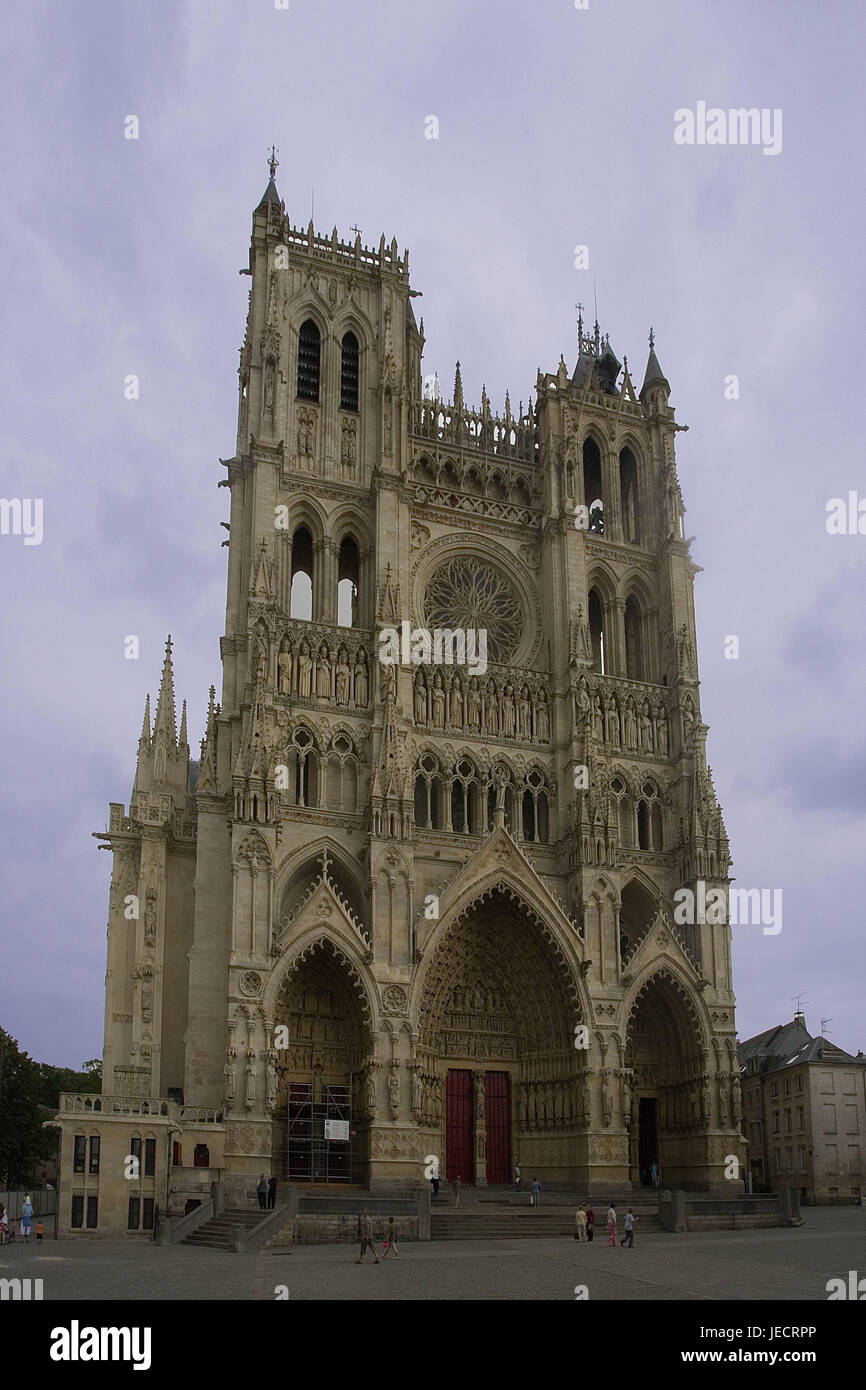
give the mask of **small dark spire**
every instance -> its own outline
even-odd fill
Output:
[[[276,157],[275,146],[272,146],[268,161],[270,177],[266,190],[256,210],[257,212],[263,210],[268,203],[274,204],[278,209],[282,204],[275,183],[275,175],[279,162]]]
[[[652,384],[663,384],[670,393],[670,386],[665,377],[655,352],[654,341],[654,334],[651,327],[649,338],[650,349],[643,383],[640,395]]]
[[[654,348],[654,331],[651,325],[649,332],[649,346],[652,351]]]

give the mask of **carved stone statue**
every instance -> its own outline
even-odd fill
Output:
[[[331,664],[328,649],[325,643],[322,643],[319,648],[317,664],[316,687],[317,695],[319,699],[329,700],[331,696]]]
[[[720,1075],[718,1079],[718,1093],[719,1115],[720,1124],[723,1128],[727,1126],[728,1106],[728,1078],[724,1075]]]
[[[521,690],[518,714],[520,737],[525,740],[531,739],[532,729],[532,708],[529,696],[528,686],[524,685]]]
[[[393,1119],[397,1119],[399,1115],[400,1086],[398,1070],[396,1066],[392,1064],[392,1068],[388,1078],[389,1101],[391,1117]]]
[[[227,1060],[224,1067],[225,1083],[225,1092],[227,1101],[232,1101],[235,1096],[235,1070],[231,1061]]]
[[[254,1105],[256,1100],[256,1080],[255,1069],[253,1059],[249,1059],[246,1066],[246,1077],[245,1098],[246,1106],[251,1109]]]
[[[604,743],[604,731],[603,718],[600,695],[596,693],[593,699],[592,715],[593,733],[595,740],[599,743]]]
[[[268,1105],[271,1110],[276,1105],[278,1081],[276,1068],[272,1060],[269,1059],[267,1065],[267,1085]]]
[[[608,742],[614,747],[620,747],[620,736],[619,719],[616,699],[612,694],[607,701],[607,734]]]
[[[300,698],[310,699],[312,690],[312,660],[309,654],[309,647],[305,638],[301,643],[298,661],[298,693]]]
[[[612,1121],[613,1109],[613,1101],[612,1090],[608,1073],[604,1073],[602,1091],[603,1113],[603,1122],[605,1127],[610,1127]]]
[[[156,896],[152,889],[148,889],[146,896],[145,921],[145,944],[149,946],[153,945],[155,941],[156,929]]]
[[[476,730],[480,728],[481,702],[477,677],[471,677],[467,697],[467,721],[470,728]]]
[[[626,705],[625,717],[625,743],[627,748],[633,750],[637,748],[637,724],[633,702],[630,697]]]
[[[464,702],[462,689],[459,676],[454,679],[451,691],[451,723],[453,727],[463,729],[463,710]]]
[[[502,698],[502,731],[504,736],[514,737],[515,731],[515,707],[513,693],[513,687],[509,681],[506,685]]]
[[[440,729],[445,727],[445,700],[444,693],[442,689],[442,681],[440,673],[437,672],[434,679],[434,684],[432,694],[433,726]]]
[[[419,671],[415,677],[414,698],[414,713],[416,725],[426,725],[427,719],[427,694],[423,673]]]
[[[281,646],[277,661],[278,669],[278,689],[281,694],[289,694],[291,687],[291,672],[292,664],[291,645],[284,640]]]
[[[669,746],[669,737],[667,715],[663,707],[659,711],[657,722],[656,733],[658,752],[664,756],[668,756]]]
[[[369,686],[365,651],[362,647],[358,653],[354,669],[354,700],[357,707],[363,708],[367,707]]]
[[[417,1120],[421,1116],[423,1109],[423,1084],[419,1069],[417,1067],[413,1073],[412,1082],[412,1101],[413,1115]]]
[[[372,1067],[368,1073],[366,1083],[366,1090],[367,1110],[368,1116],[372,1119],[376,1118],[377,1108],[377,1096],[376,1075],[375,1071]]]
[[[732,1119],[735,1126],[739,1126],[741,1115],[741,1087],[739,1075],[735,1073],[731,1075],[731,1095]]]
[[[486,1114],[485,1091],[485,1079],[483,1073],[479,1072],[473,1073],[474,1096],[476,1127],[484,1126]]]
[[[498,732],[498,694],[494,683],[490,682],[486,689],[486,717],[487,733],[494,737]]]
[[[338,705],[346,705],[349,701],[349,690],[351,674],[347,658],[348,654],[344,645],[339,650],[336,669],[336,701]]]
[[[649,704],[646,700],[643,705],[640,717],[640,746],[643,751],[653,751],[653,730]]]
[[[550,734],[549,719],[549,709],[546,694],[543,689],[539,694],[535,709],[536,717],[536,729],[538,740],[544,742],[549,741]]]

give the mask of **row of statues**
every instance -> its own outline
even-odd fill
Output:
[[[352,660],[345,643],[334,652],[327,642],[322,641],[316,650],[304,637],[295,651],[289,637],[283,637],[277,656],[277,689],[281,695],[294,695],[303,700],[315,699],[345,707],[366,708],[369,702],[370,684],[368,662],[365,647],[360,647]],[[266,639],[256,634],[256,676],[268,680],[269,654]]]
[[[575,719],[579,728],[590,727],[596,742],[637,752],[654,753],[664,756],[669,754],[670,737],[667,711],[662,703],[654,710],[648,698],[637,702],[630,695],[624,703],[612,692],[606,699],[597,691],[591,695],[583,677],[575,693]]]
[[[493,679],[462,678],[457,674],[450,678],[438,670],[432,676],[420,669],[414,678],[414,724],[435,729],[454,729],[497,737],[546,742],[550,740],[550,714],[547,692],[542,686],[534,696],[525,682],[520,688],[509,680],[498,685]]]

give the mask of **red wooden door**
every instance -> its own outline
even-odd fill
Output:
[[[473,1091],[471,1070],[448,1070],[446,1084],[446,1177],[450,1181],[459,1176],[464,1184],[474,1182],[473,1139]]]
[[[511,1162],[511,1117],[510,1078],[507,1072],[489,1071],[485,1073],[487,1181],[489,1185],[508,1184],[512,1181]]]

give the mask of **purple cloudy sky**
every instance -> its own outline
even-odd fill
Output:
[[[201,737],[209,683],[219,686],[228,500],[217,459],[235,452],[237,351],[243,337],[250,216],[267,183],[266,147],[279,146],[278,187],[294,222],[307,224],[314,188],[316,227],[408,245],[428,338],[424,365],[449,390],[459,355],[467,401],[528,399],[537,371],[575,362],[575,300],[592,307],[595,275],[601,326],[641,382],[650,322],[681,422],[677,454],[695,560],[703,710],[739,886],[784,889],[783,932],[735,928],[734,971],[742,1038],[791,1017],[800,990],[812,1032],[829,1016],[831,1038],[851,1052],[866,1044],[862,891],[866,797],[863,628],[866,537],[826,534],[826,500],[866,486],[859,429],[863,271],[863,6],[799,0],[593,0],[584,12],[569,1],[406,4],[404,0],[291,0],[288,13],[267,0],[29,2],[8,12],[0,88],[5,174],[0,222],[4,283],[2,495],[44,498],[43,544],[1,535],[3,852],[0,1020],[36,1058],[70,1066],[101,1052],[109,858],[90,837],[106,827],[108,801],[128,801],[146,690],[156,691],[167,631],[174,637],[177,698],[189,698],[191,745]],[[675,145],[673,111],[698,104],[782,108],[783,150]],[[123,659],[125,635],[139,635],[141,660]],[[574,270],[575,245],[589,246],[590,271]],[[123,379],[138,374],[141,399],[125,401]],[[123,139],[126,115],[139,116],[140,140]],[[740,660],[724,659],[726,635],[739,637]],[[439,141],[425,139],[425,116],[439,117]],[[724,397],[727,375],[739,376],[739,400]]]

